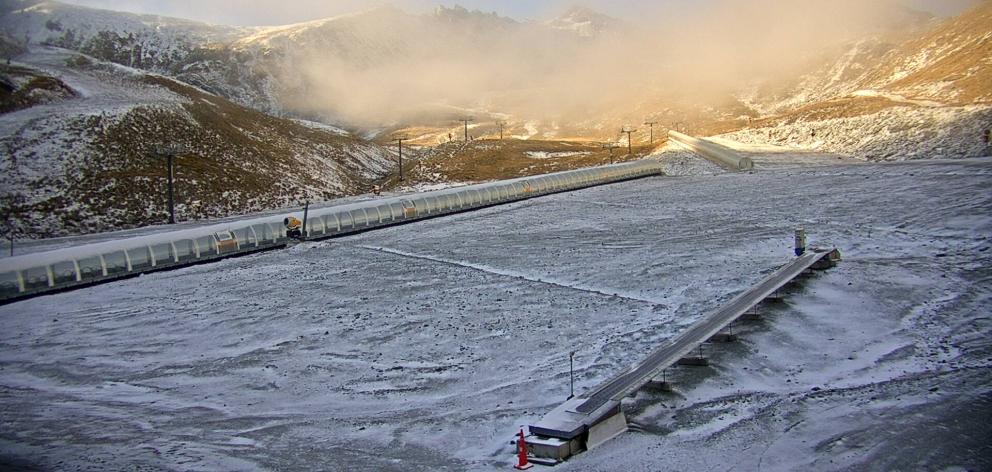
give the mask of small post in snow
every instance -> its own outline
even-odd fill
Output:
[[[470,117],[467,117],[460,120],[458,120],[464,123],[464,128],[465,142],[469,142],[468,129],[468,123],[474,121],[474,118]]]
[[[175,215],[174,181],[174,160],[175,156],[171,154],[167,155],[168,161],[168,188],[169,224],[176,224]]]
[[[308,228],[307,224],[308,216],[309,200],[306,200],[305,202],[303,222],[302,226],[303,230],[300,239],[301,241],[306,239],[308,235]]]
[[[398,163],[399,169],[399,179],[401,182],[405,180],[403,170],[403,149],[402,145],[403,141],[409,140],[409,138],[396,138],[397,143],[398,141],[399,155]]]
[[[570,394],[568,399],[572,399],[574,396],[574,359],[575,351],[571,351],[570,354]]]
[[[23,196],[19,194],[10,193],[0,197],[0,226],[2,226],[4,238],[8,240],[10,244],[10,257],[14,256],[15,241],[18,233],[18,225],[15,216],[25,209],[26,204]]]
[[[176,224],[175,211],[175,201],[174,172],[175,168],[174,161],[177,156],[185,152],[182,146],[174,143],[169,145],[159,147],[155,149],[154,154],[157,157],[163,157],[167,158],[167,174],[168,196],[169,224]]]

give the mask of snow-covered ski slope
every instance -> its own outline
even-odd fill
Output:
[[[644,180],[571,192],[217,263],[146,276],[0,307],[0,465],[66,470],[107,469],[196,470],[507,470],[514,458],[509,440],[519,426],[539,419],[568,396],[568,352],[576,351],[576,393],[597,385],[791,258],[793,227],[806,226],[812,245],[839,247],[845,263],[811,279],[761,322],[743,327],[740,342],[712,350],[713,367],[669,372],[678,395],[644,392],[624,403],[633,430],[556,468],[561,471],[698,470],[735,466],[741,470],[981,470],[990,468],[992,392],[992,249],[992,159],[973,160],[850,165]]]

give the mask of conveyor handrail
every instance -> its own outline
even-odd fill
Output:
[[[830,251],[810,251],[769,275],[752,288],[740,294],[725,305],[692,325],[684,332],[671,339],[638,364],[597,387],[587,394],[579,395],[587,400],[575,408],[578,413],[590,413],[610,401],[618,401],[641,388],[664,370],[668,368],[699,345],[719,332],[749,309],[782,287],[804,271],[835,251]]]

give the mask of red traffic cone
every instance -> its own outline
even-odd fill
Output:
[[[528,462],[527,455],[527,449],[526,445],[525,438],[522,428],[521,428],[519,433],[519,437],[517,442],[518,454],[518,464],[514,466],[515,469],[520,470],[528,470],[534,466]]]

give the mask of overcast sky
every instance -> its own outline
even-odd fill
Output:
[[[438,0],[61,0],[65,2],[99,8],[180,17],[221,24],[252,26],[257,25],[281,25],[328,17],[368,9],[379,4],[392,4],[411,12],[428,12],[438,5],[452,6],[458,4],[470,9],[478,9],[487,12],[491,11],[520,20],[547,18],[573,4],[581,4],[617,17],[635,18],[638,11],[690,5],[709,0],[584,0],[580,1],[558,0],[460,0],[456,1]],[[912,7],[946,16],[957,14],[977,0],[894,0]],[[722,0],[727,1],[744,2],[748,0]],[[880,0],[863,0],[867,2]]]

